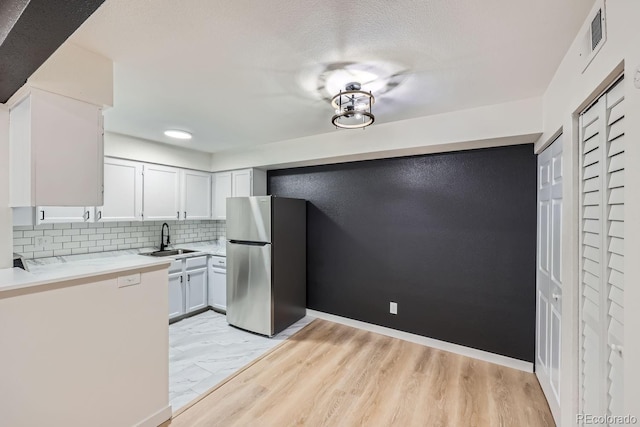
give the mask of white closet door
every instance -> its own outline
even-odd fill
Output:
[[[580,306],[581,343],[580,374],[581,412],[595,414],[623,415],[623,339],[624,217],[624,104],[623,87],[621,80],[580,116],[581,150],[581,212],[580,225],[581,229]]]
[[[606,254],[607,265],[606,272],[606,301],[608,353],[608,379],[609,383],[608,412],[613,415],[623,415],[623,354],[624,348],[623,333],[624,321],[623,317],[624,311],[623,299],[624,291],[624,215],[624,136],[624,85],[619,83],[606,94],[607,123],[606,136],[607,186],[606,191],[607,237]]]
[[[560,278],[562,261],[561,257],[562,215],[562,136],[560,136],[544,151],[538,157],[538,198],[537,229],[538,233],[537,252],[537,298],[536,335],[536,373],[555,419],[558,423],[560,417],[560,384],[561,326],[562,312],[561,308],[562,286]]]

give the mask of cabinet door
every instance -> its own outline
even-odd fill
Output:
[[[169,319],[175,318],[185,313],[185,308],[183,274],[181,273],[170,274],[168,277],[169,307]]]
[[[142,219],[142,164],[140,163],[117,159],[105,158],[104,165],[104,205],[100,207],[96,208],[95,221],[138,221]]]
[[[31,128],[32,158],[35,170],[31,172],[35,180],[35,205],[80,205],[97,206],[103,204],[102,190],[103,184],[103,145],[102,112],[100,107],[84,102],[47,92],[34,90],[31,97]]]
[[[182,219],[211,219],[211,199],[212,195],[211,182],[211,174],[207,173],[188,170],[182,170]]]
[[[186,274],[187,278],[187,290],[186,294],[187,298],[186,312],[188,313],[205,307],[207,306],[207,268],[200,269],[188,271]]]
[[[48,206],[38,206],[36,214],[36,224],[59,223],[82,222],[88,221],[90,218],[89,208],[81,207],[70,207]]]
[[[174,220],[179,219],[180,209],[179,187],[180,175],[178,168],[145,164],[143,167],[143,212],[144,220]]]
[[[220,220],[226,220],[226,199],[232,195],[232,176],[231,172],[214,173],[213,210],[213,219]]]
[[[252,196],[252,171],[249,169],[245,170],[232,171],[232,197],[245,197]]]
[[[214,308],[226,311],[226,269],[212,268],[211,271],[211,277],[209,277],[209,282],[212,284],[209,288],[211,292],[209,296],[209,305]]]

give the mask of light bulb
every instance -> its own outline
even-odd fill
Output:
[[[360,119],[362,118],[362,114],[358,113],[356,115],[355,113],[355,117],[356,119]]]

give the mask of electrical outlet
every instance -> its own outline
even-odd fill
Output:
[[[34,244],[36,252],[37,251],[42,251],[46,250],[46,246],[48,246],[51,242],[51,237],[49,236],[36,236],[34,240]]]
[[[391,314],[397,315],[397,303],[395,302],[390,302],[390,306],[389,311]]]

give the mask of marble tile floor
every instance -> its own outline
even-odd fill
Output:
[[[169,399],[174,413],[241,368],[277,345],[311,322],[314,318],[307,316],[275,336],[270,338],[243,331],[227,324],[226,317],[222,314],[211,310],[169,325]]]

